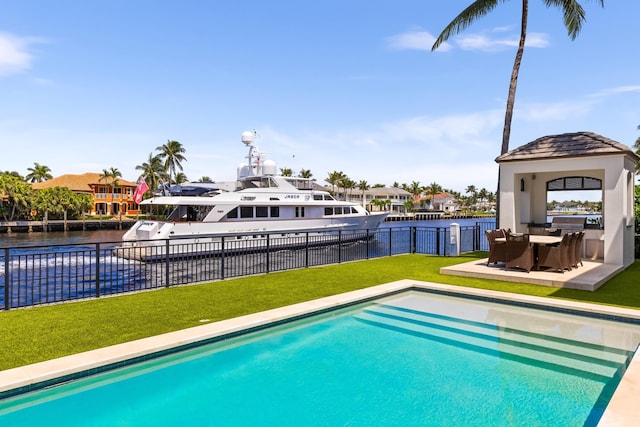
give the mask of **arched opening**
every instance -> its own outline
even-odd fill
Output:
[[[596,178],[580,176],[574,176],[570,177],[564,177],[548,181],[546,184],[546,192],[547,211],[549,216],[562,215],[576,215],[587,217],[586,223],[589,228],[601,228],[603,223],[602,214],[603,201],[602,180]]]

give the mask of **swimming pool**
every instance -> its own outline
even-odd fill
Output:
[[[595,425],[640,341],[640,325],[634,324],[440,294],[410,291],[287,324],[166,356],[0,402],[0,422],[5,425],[311,425]]]

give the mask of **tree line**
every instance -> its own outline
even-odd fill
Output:
[[[54,187],[34,191],[31,184],[45,181],[53,178],[49,167],[35,162],[33,168],[27,168],[28,174],[24,177],[17,172],[11,171],[0,172],[0,215],[4,221],[50,218],[75,218],[93,209],[93,197],[88,194],[78,194],[65,187]],[[148,161],[136,166],[136,170],[141,170],[143,176],[151,188],[156,189],[162,182],[175,183],[182,183],[188,180],[182,172],[182,162],[186,161],[184,154],[186,150],[180,142],[168,139],[167,143],[156,148],[157,154],[150,153]],[[99,180],[109,186],[111,190],[119,185],[119,180],[123,175],[117,167],[110,167],[103,170]],[[209,181],[208,176],[201,179]]]

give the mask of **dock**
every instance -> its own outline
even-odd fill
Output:
[[[60,231],[81,231],[106,229],[113,230],[125,230],[131,227],[137,220],[128,218],[115,218],[113,219],[94,219],[72,220],[58,220],[36,221],[0,221],[0,234],[21,233],[39,232]]]

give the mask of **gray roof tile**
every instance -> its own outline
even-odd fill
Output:
[[[631,156],[636,162],[640,161],[640,157],[637,155],[627,146],[618,142],[592,132],[576,132],[556,135],[551,135],[542,137],[510,151],[496,158],[496,162],[500,163],[505,162],[537,159],[562,158],[585,156],[619,155],[623,154]]]

